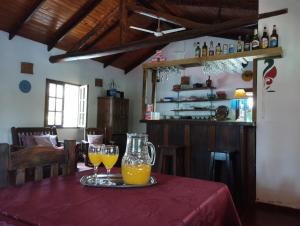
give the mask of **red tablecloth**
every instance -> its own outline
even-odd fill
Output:
[[[5,219],[16,219],[14,223],[32,224],[52,226],[61,225],[78,225],[82,226],[87,225],[92,226],[96,225],[111,226],[155,226],[159,225],[164,226],[203,226],[237,226],[241,224],[228,189],[224,184],[194,179],[164,175],[156,175],[159,183],[155,186],[144,188],[117,189],[107,188],[99,188],[85,187],[80,184],[79,180],[81,176],[90,172],[86,172],[70,176],[47,179],[40,182],[28,183],[20,187],[16,187],[0,189],[0,225],[4,225]]]

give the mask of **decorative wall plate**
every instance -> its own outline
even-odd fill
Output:
[[[229,111],[228,107],[224,105],[221,105],[217,107],[216,113],[215,115],[217,120],[226,120],[229,113]]]
[[[249,70],[247,70],[243,72],[242,75],[242,79],[245,81],[251,81],[253,78],[253,72]]]
[[[25,93],[29,93],[31,89],[31,84],[30,82],[26,80],[22,80],[19,84],[19,88],[21,91],[21,92]]]

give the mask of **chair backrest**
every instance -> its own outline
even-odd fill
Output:
[[[25,176],[26,169],[30,168],[34,168],[34,180],[37,181],[42,180],[44,176],[44,172],[43,168],[46,166],[50,166],[50,177],[59,175],[59,169],[61,169],[62,175],[67,175],[73,173],[75,170],[75,155],[76,141],[69,141],[65,140],[64,143],[64,150],[59,149],[59,150],[52,147],[37,146],[30,148],[25,149],[21,149],[15,152],[11,152],[8,144],[0,144],[0,187],[9,185],[11,178],[8,178],[12,172],[16,172],[16,175],[14,179],[13,184],[18,185],[25,183]]]
[[[11,129],[12,135],[12,139],[13,145],[18,146],[23,146],[22,139],[21,139],[23,135],[29,136],[30,135],[47,135],[45,134],[57,135],[57,132],[56,127],[12,127]],[[58,144],[58,140],[57,138],[57,142]]]
[[[104,128],[86,128],[85,131],[85,140],[87,140],[87,135],[103,135],[103,143],[106,143],[106,128],[102,129]]]

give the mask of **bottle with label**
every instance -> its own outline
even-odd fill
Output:
[[[264,49],[269,47],[269,39],[267,29],[268,28],[264,27],[263,34],[263,36],[261,38],[261,48]]]
[[[228,54],[228,44],[223,44],[223,54]]]
[[[245,38],[244,45],[244,51],[250,51],[251,48],[250,39],[249,35],[247,34]]]
[[[276,25],[273,25],[273,29],[272,33],[270,37],[270,48],[278,47],[278,39],[279,41],[277,32],[276,28]]]
[[[218,43],[218,45],[216,47],[215,54],[217,55],[221,55],[222,51],[222,49],[220,43]]]
[[[243,41],[241,40],[241,36],[238,36],[237,47],[237,52],[242,52],[243,50]]]
[[[259,49],[260,45],[260,43],[258,35],[258,30],[256,29],[254,29],[254,32],[252,40],[252,50],[256,50]]]
[[[231,44],[229,46],[229,53],[234,53],[235,51],[234,46],[235,45]]]
[[[207,49],[208,51],[207,46],[205,41],[202,47],[202,56],[207,56]]]
[[[200,44],[198,41],[196,44],[195,53],[195,57],[200,57],[201,55],[201,51]]]
[[[213,56],[214,54],[214,50],[213,41],[210,41],[209,54],[209,56]]]

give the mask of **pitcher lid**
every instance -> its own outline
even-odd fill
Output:
[[[144,133],[127,133],[127,137],[132,137],[143,138],[148,137],[148,134]]]

